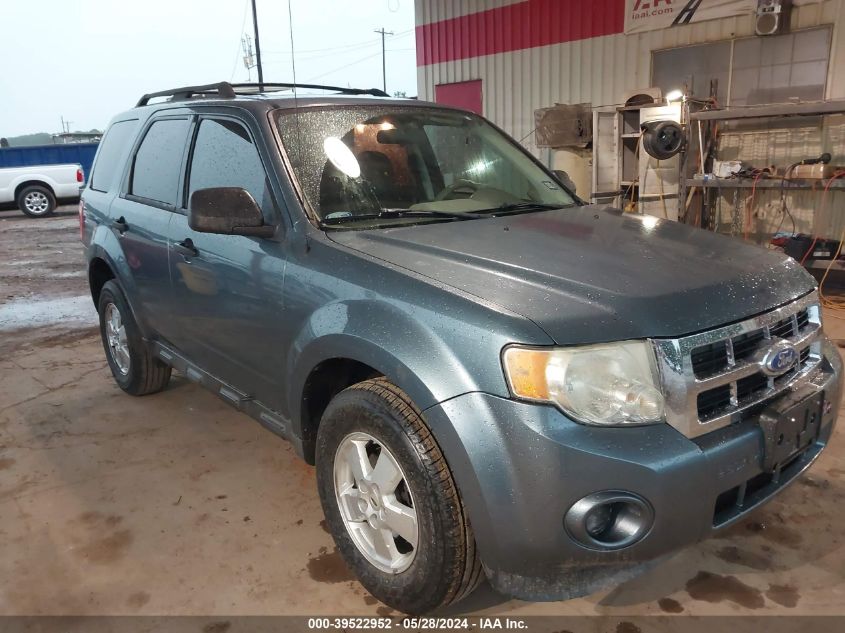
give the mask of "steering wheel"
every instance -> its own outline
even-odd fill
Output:
[[[470,198],[482,185],[471,180],[467,179],[457,179],[451,184],[444,188],[440,193],[435,196],[434,201],[441,201],[449,199],[455,193],[461,192],[461,190],[468,190]]]

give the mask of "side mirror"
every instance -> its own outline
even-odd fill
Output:
[[[263,237],[271,237],[275,232],[274,227],[265,224],[259,207],[250,193],[243,188],[233,187],[220,187],[197,190],[191,196],[189,204],[188,221],[190,228],[198,232]]]
[[[377,133],[376,138],[379,144],[393,144],[404,145],[411,144],[412,140],[408,134],[404,130],[394,129],[387,130],[381,130]]]
[[[563,185],[573,193],[576,193],[576,188],[575,184],[570,177],[566,171],[560,170],[553,170],[554,174]]]

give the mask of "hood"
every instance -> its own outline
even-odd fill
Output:
[[[652,337],[675,337],[741,320],[796,299],[815,288],[814,281],[795,260],[782,254],[672,221],[646,216],[624,215],[607,207],[593,205],[483,220],[435,223],[367,231],[331,231],[331,240],[444,283],[525,316],[543,329],[558,345],[577,344]]]

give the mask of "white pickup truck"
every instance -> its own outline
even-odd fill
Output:
[[[57,200],[78,199],[80,194],[80,188],[84,183],[84,174],[80,164],[61,164],[3,168],[0,168],[0,204],[15,202],[22,212],[31,217],[44,217],[50,215],[56,207]]]

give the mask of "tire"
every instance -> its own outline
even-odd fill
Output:
[[[479,584],[483,573],[472,530],[453,477],[440,449],[417,408],[403,391],[383,377],[359,383],[343,391],[332,400],[322,418],[317,435],[316,462],[318,489],[327,522],[341,555],[363,585],[373,596],[395,609],[410,614],[423,614],[455,602],[469,595]],[[384,568],[387,558],[378,561],[379,548],[358,545],[362,538],[387,534],[382,543],[392,541],[395,558],[390,561],[391,571]],[[396,526],[397,508],[412,509],[416,520],[416,544],[406,519],[401,533],[384,524],[388,520]],[[399,473],[380,467],[384,457],[391,458]],[[363,458],[358,476],[350,465],[359,457]],[[374,483],[383,482],[382,489],[374,491]],[[373,470],[363,473],[368,461]],[[393,472],[392,478],[380,475]]]
[[[132,395],[139,396],[155,393],[165,388],[171,376],[171,367],[154,357],[149,346],[145,343],[129,306],[120,287],[113,279],[104,284],[99,296],[98,307],[101,336],[107,360],[113,376],[119,387],[124,391]]]
[[[56,199],[51,190],[46,187],[38,185],[30,185],[22,189],[17,196],[17,204],[20,210],[29,217],[40,218],[51,216],[56,207]]]

